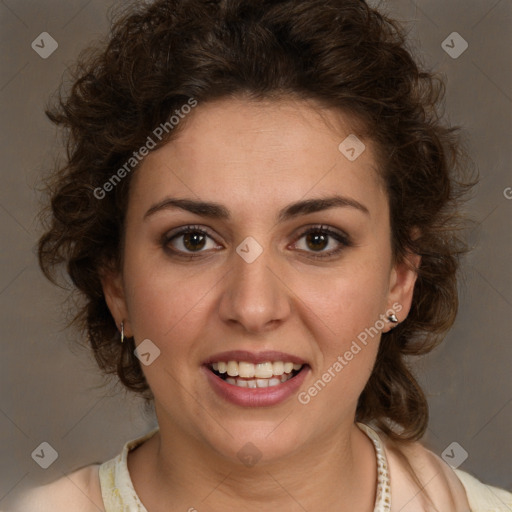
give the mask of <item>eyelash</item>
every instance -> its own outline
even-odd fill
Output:
[[[317,259],[324,259],[332,257],[340,253],[343,249],[352,245],[351,241],[347,235],[341,232],[333,230],[327,226],[321,225],[316,225],[314,226],[310,226],[306,228],[298,235],[294,244],[295,244],[305,236],[312,233],[317,234],[324,234],[335,240],[339,243],[338,247],[329,251],[323,251],[316,253],[313,251],[306,251],[310,257]]]
[[[336,255],[345,248],[353,245],[346,234],[334,230],[324,225],[316,225],[310,226],[305,229],[298,235],[293,244],[295,244],[305,236],[309,234],[322,234],[330,237],[337,241],[340,245],[335,249],[328,251],[322,251],[318,253],[314,251],[301,251],[308,253],[308,257],[316,259],[325,259]],[[169,245],[173,240],[182,236],[193,233],[205,236],[213,240],[213,238],[208,231],[201,227],[196,225],[187,225],[175,232],[168,233],[163,236],[161,242],[164,249],[173,255],[191,260],[201,256],[201,253],[206,251],[186,252],[170,248]]]

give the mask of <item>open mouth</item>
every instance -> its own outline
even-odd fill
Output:
[[[208,364],[208,368],[216,375],[230,385],[246,388],[258,389],[277,386],[284,383],[298,375],[307,365],[297,364],[290,362],[279,361],[271,362],[269,361],[255,364],[243,361],[232,361],[226,362],[220,361]]]

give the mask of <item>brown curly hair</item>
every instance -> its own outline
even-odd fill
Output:
[[[444,95],[444,83],[438,75],[420,67],[407,47],[405,29],[361,0],[159,0],[151,3],[136,2],[112,24],[109,40],[82,53],[74,70],[71,91],[61,91],[57,102],[46,113],[53,122],[65,128],[67,155],[65,166],[53,170],[48,181],[49,207],[42,212],[46,230],[38,243],[39,264],[47,277],[56,283],[55,270],[64,263],[74,286],[82,298],[81,306],[74,305],[74,320],[86,334],[99,367],[107,374],[117,374],[123,385],[151,401],[152,395],[133,350],[134,340],[119,344],[118,329],[105,301],[99,275],[107,268],[118,268],[122,259],[123,222],[132,171],[100,201],[94,193],[145,143],[149,134],[192,97],[200,103],[241,94],[257,100],[291,96],[314,100],[330,108],[354,115],[377,148],[378,162],[389,195],[393,256],[400,262],[409,250],[422,256],[409,317],[382,338],[374,370],[358,402],[357,421],[374,423],[394,439],[419,439],[429,422],[427,400],[408,367],[407,356],[427,353],[440,342],[454,321],[458,305],[456,276],[461,254],[467,249],[461,238],[460,204],[473,181],[468,180],[468,160],[458,128],[444,127],[439,109]],[[171,140],[181,125],[168,133],[156,147]]]

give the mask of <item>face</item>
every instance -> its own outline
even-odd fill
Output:
[[[196,106],[176,140],[149,154],[132,179],[125,229],[124,266],[118,274],[104,277],[104,293],[117,324],[124,320],[125,334],[134,337],[137,345],[144,341],[143,352],[153,354],[143,369],[154,396],[160,427],[236,462],[239,450],[250,441],[267,460],[318,447],[330,436],[339,436],[353,428],[357,400],[371,374],[381,334],[392,327],[386,316],[393,312],[402,321],[409,310],[415,275],[405,264],[395,263],[392,259],[388,202],[371,142],[359,136],[366,149],[352,162],[338,148],[355,127],[347,116],[304,101],[257,102],[241,99],[229,99]]]

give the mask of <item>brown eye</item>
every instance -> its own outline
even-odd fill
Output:
[[[183,244],[186,249],[190,251],[196,251],[201,249],[205,246],[206,240],[206,236],[200,233],[195,232],[193,233],[188,233],[183,236]]]
[[[314,251],[321,251],[327,247],[329,240],[329,236],[322,233],[316,232],[309,232],[306,237],[306,243],[308,247]]]
[[[345,248],[352,245],[348,236],[345,234],[323,226],[306,229],[299,237],[295,243],[294,247],[314,258],[325,258],[333,256],[337,254]]]
[[[187,255],[189,256],[195,253],[199,254],[204,252],[208,252],[212,249],[217,249],[221,248],[206,231],[198,227],[191,226],[187,226],[179,230],[165,234],[162,239],[162,245],[165,250],[176,255]]]

